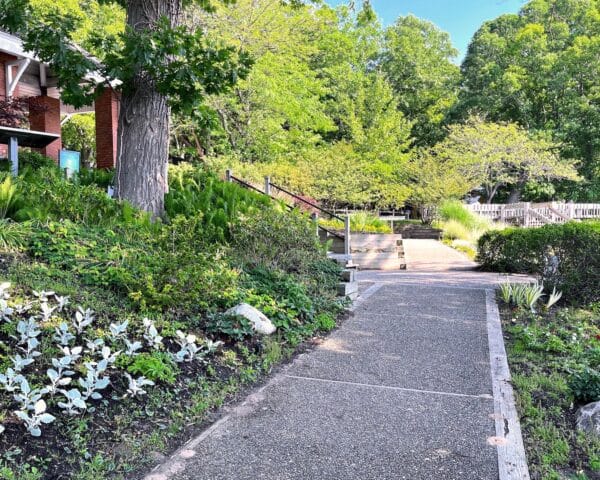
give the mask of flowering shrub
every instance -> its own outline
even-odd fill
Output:
[[[32,436],[40,436],[44,425],[52,423],[61,415],[78,415],[95,410],[93,403],[107,397],[107,389],[118,390],[118,385],[125,383],[128,387],[121,394],[121,398],[142,396],[155,383],[143,375],[135,378],[119,367],[119,357],[133,357],[145,352],[159,352],[175,362],[202,361],[217,350],[221,343],[199,338],[195,335],[178,330],[174,341],[166,344],[151,319],[143,319],[143,330],[138,338],[134,338],[128,320],[111,324],[103,336],[96,336],[99,330],[94,330],[95,315],[93,311],[79,307],[73,310],[69,309],[69,298],[58,295],[51,291],[32,291],[34,299],[21,303],[11,301],[10,284],[3,282],[0,286],[0,326],[7,326],[0,330],[0,347],[9,353],[10,366],[0,373],[0,389],[9,394],[6,398],[15,418],[20,421]],[[49,340],[51,348],[42,348]],[[5,431],[5,426],[0,425],[0,434]],[[120,376],[126,382],[115,382]]]

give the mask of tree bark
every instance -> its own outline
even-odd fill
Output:
[[[125,85],[122,92],[118,128],[118,152],[115,191],[117,198],[128,201],[137,207],[152,214],[155,219],[164,213],[164,196],[168,189],[168,165],[170,110],[166,96],[159,93],[151,77],[145,71],[138,71],[130,85]],[[176,26],[180,20],[181,8],[181,0],[129,0],[127,8],[127,23],[134,31],[152,30],[162,16],[169,19],[172,26]]]
[[[519,181],[512,189],[509,195],[507,202],[509,204],[513,203],[517,203],[520,201],[523,188],[524,188],[524,183],[520,182]]]

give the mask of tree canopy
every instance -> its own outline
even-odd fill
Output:
[[[405,203],[430,203],[483,186],[488,200],[543,195],[574,199],[600,200],[600,103],[597,97],[600,90],[600,0],[530,0],[517,15],[504,15],[483,24],[473,38],[461,67],[456,65],[457,53],[448,35],[432,23],[409,15],[384,28],[368,2],[350,2],[334,8],[321,1],[241,0],[152,1],[157,13],[149,17],[140,0],[58,0],[0,0],[0,27],[21,35],[27,47],[53,66],[66,101],[78,106],[92,100],[97,86],[80,80],[89,72],[100,72],[122,96],[116,195],[160,216],[166,184],[166,167],[169,155],[203,162],[215,169],[231,168],[258,183],[266,175],[304,195],[332,205],[398,208]],[[71,138],[78,130],[67,124],[66,133],[73,145],[85,145]],[[73,46],[77,43],[95,55],[96,60]]]
[[[600,191],[598,176],[600,165],[600,109],[598,99],[600,88],[600,3],[596,0],[532,0],[526,4],[518,15],[505,15],[484,24],[474,36],[462,66],[462,86],[460,100],[455,112],[462,119],[472,113],[478,113],[493,121],[515,122],[531,131],[548,132],[560,146],[562,156],[582,161],[580,171],[594,185],[584,184],[584,188],[574,189],[569,186],[570,194],[577,198],[597,198]]]
[[[486,200],[491,203],[501,187],[522,188],[528,181],[558,179],[578,180],[577,171],[572,161],[561,159],[556,151],[556,146],[544,139],[532,138],[525,129],[513,123],[488,123],[477,117],[472,117],[464,124],[456,124],[449,127],[446,139],[430,149],[427,155],[448,172],[441,177],[457,176],[464,179],[464,186],[468,188],[463,194],[480,186],[484,187]]]

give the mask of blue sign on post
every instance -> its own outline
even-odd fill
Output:
[[[80,152],[74,151],[64,150],[60,150],[60,166],[61,170],[65,171],[67,178],[70,178],[74,172],[79,172],[80,168]]]

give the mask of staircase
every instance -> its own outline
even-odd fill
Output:
[[[315,223],[316,232],[320,241],[324,244],[328,243],[328,256],[337,262],[348,271],[355,272],[359,265],[363,269],[386,270],[395,270],[406,269],[406,264],[402,240],[403,235],[395,234],[366,234],[356,233],[350,236],[350,223],[348,214],[343,217],[321,207],[310,200],[297,195],[282,187],[271,182],[269,177],[265,178],[264,190],[236,177],[228,170],[226,174],[226,181],[234,182],[244,187],[283,202],[289,209],[300,208],[311,213]],[[356,293],[358,287],[354,279],[354,273],[346,274],[352,280],[345,280],[340,285],[340,294],[344,296],[351,296]],[[343,231],[326,228],[319,224],[319,215],[342,222],[344,226]]]
[[[422,224],[423,225],[415,224],[408,224],[402,226],[399,231],[403,239],[427,239],[440,240],[442,236],[442,230],[434,228],[428,225]]]

